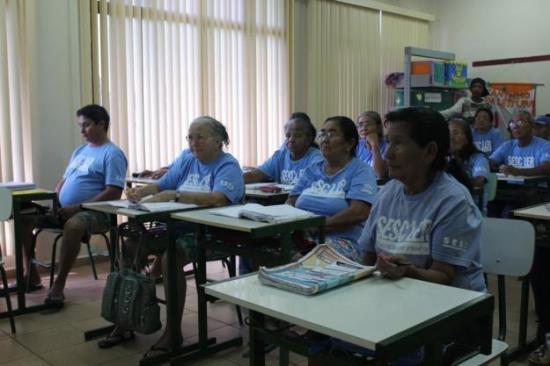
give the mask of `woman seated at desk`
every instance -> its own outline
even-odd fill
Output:
[[[440,114],[428,108],[405,108],[388,114],[385,119],[388,124],[388,147],[386,155],[391,180],[382,187],[372,208],[359,242],[364,253],[367,264],[372,265],[376,264],[382,275],[391,279],[398,279],[405,276],[436,283],[444,284],[477,291],[485,291],[485,284],[480,263],[480,239],[482,218],[467,189],[444,172],[450,143],[448,125]],[[421,365],[423,358],[422,351],[418,350],[395,361],[392,365]],[[370,356],[375,356],[373,351],[338,340],[331,340],[333,346]],[[309,365],[321,365],[316,359]]]
[[[482,190],[483,197],[481,210],[486,215],[486,211],[488,190],[487,185],[490,171],[488,158],[473,144],[472,131],[466,121],[459,119],[454,119],[449,122],[450,144],[451,157],[461,163],[469,178],[473,189]]]
[[[503,140],[499,129],[492,127],[494,118],[491,109],[482,107],[476,111],[472,128],[472,132],[473,142],[480,151],[489,155],[491,154],[502,144]]]
[[[300,112],[291,113],[289,120],[285,126],[285,142],[282,147],[278,150],[267,160],[259,167],[244,174],[244,180],[246,184],[250,183],[272,181],[283,184],[290,185],[295,185],[305,169],[314,162],[322,160],[318,147],[315,143],[316,130],[307,114]]]
[[[203,116],[195,119],[189,127],[187,139],[191,153],[184,155],[182,159],[178,159],[172,167],[157,183],[141,187],[128,189],[126,193],[129,200],[136,202],[147,196],[152,195],[146,202],[161,202],[173,200],[179,202],[196,204],[202,206],[221,206],[238,203],[242,199],[244,192],[244,185],[241,171],[238,161],[231,155],[223,151],[223,146],[228,144],[229,140],[225,127],[219,122],[211,117]],[[181,323],[186,293],[186,282],[183,270],[184,265],[195,259],[195,246],[194,241],[183,238],[177,241],[177,254],[178,320],[177,324]],[[134,337],[132,332],[117,327],[108,337],[98,343],[101,348],[109,348]],[[166,329],[161,337],[144,356],[150,357],[167,352],[172,344],[169,333]],[[163,258],[163,280],[167,281],[166,264],[166,254]],[[178,227],[180,234],[189,233],[189,228],[184,224]],[[168,285],[164,282],[165,292]],[[183,340],[180,333],[179,343]]]
[[[360,261],[362,257],[357,247],[357,241],[376,195],[377,190],[376,179],[372,170],[366,163],[355,157],[356,146],[359,139],[356,127],[352,120],[346,117],[332,117],[327,119],[319,131],[318,140],[324,160],[316,162],[306,169],[304,173],[289,195],[288,203],[297,207],[326,217],[327,243],[342,254],[355,261]]]
[[[360,139],[356,149],[356,157],[363,161],[373,168],[375,174],[378,179],[385,179],[387,176],[387,165],[384,156],[386,150],[387,144],[383,134],[383,127],[380,115],[374,111],[369,111],[363,112],[357,117],[357,127]]]

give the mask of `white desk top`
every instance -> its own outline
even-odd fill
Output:
[[[206,293],[227,301],[288,322],[371,349],[375,349],[376,344],[388,338],[480,297],[486,294],[407,278],[394,281],[376,276],[314,296],[304,296],[261,284],[255,274],[205,286]]]
[[[143,211],[134,209],[122,208],[110,205],[108,201],[102,201],[98,202],[85,203],[81,205],[83,208],[91,210],[105,213],[110,214],[114,214],[124,216],[131,218],[136,218],[142,216],[160,215],[180,211],[178,210],[154,211],[156,212]],[[188,208],[182,209],[181,211],[197,209],[197,207],[192,207]]]
[[[496,173],[497,179],[499,181],[504,181],[512,183],[522,184],[526,181],[535,181],[542,180],[540,181],[547,179],[547,177],[545,176],[520,176],[506,175],[502,173]]]
[[[522,217],[538,219],[543,220],[550,220],[550,202],[548,203],[542,204],[530,207],[514,210],[513,212],[515,216]]]
[[[206,209],[175,213],[171,215],[174,219],[221,228],[245,232],[250,232],[255,229],[275,225],[271,223],[259,222],[246,219],[243,219],[227,217],[210,213],[210,211],[215,209],[210,208]]]

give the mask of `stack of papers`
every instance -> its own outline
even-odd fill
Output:
[[[37,187],[34,183],[30,183],[18,182],[10,181],[12,182],[8,182],[0,183],[0,187],[6,188],[12,190],[18,190],[33,189]]]
[[[244,218],[256,221],[270,223],[278,223],[300,219],[316,216],[314,214],[308,211],[302,210],[286,204],[266,206],[254,203],[249,203],[241,206],[231,206],[209,211],[212,214],[235,218]]]
[[[275,187],[280,189],[283,191],[290,192],[293,188],[295,186],[286,184],[272,183],[263,182],[261,183],[256,183],[246,184],[245,187],[246,190],[260,190],[263,188]]]
[[[149,202],[132,203],[127,200],[120,200],[116,201],[111,201],[105,202],[112,206],[117,207],[137,210],[149,212],[158,212],[169,211],[184,210],[194,208],[199,206],[193,204],[188,204],[177,202]]]
[[[336,251],[326,244],[323,244],[318,246],[297,262],[270,269],[264,267],[260,267],[258,274],[259,279],[261,283],[305,295],[313,295],[351,282],[365,277],[371,274],[375,271],[375,267],[361,265],[348,259]]]

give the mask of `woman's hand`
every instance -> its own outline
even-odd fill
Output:
[[[366,141],[367,143],[371,149],[379,149],[380,142],[379,141],[379,137],[377,133],[375,132],[374,132],[367,134],[366,139]]]
[[[378,256],[377,264],[376,266],[383,276],[392,279],[398,279],[406,276],[407,270],[411,264],[406,257],[399,255],[394,256],[388,256],[386,257]]]
[[[515,167],[508,165],[503,165],[499,167],[500,172],[501,172],[506,175],[519,175],[518,172],[518,171]]]
[[[175,199],[175,191],[171,190],[166,190],[161,192],[157,193],[150,197],[142,201],[143,202],[151,203],[152,202],[167,202]]]
[[[125,190],[125,194],[129,202],[136,203],[140,201],[142,197],[141,198],[140,189],[138,188],[128,188]]]

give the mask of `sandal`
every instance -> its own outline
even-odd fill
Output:
[[[65,298],[63,294],[64,293],[59,294],[55,294],[50,290],[47,296],[44,300],[44,303],[50,305],[62,306],[64,303]]]
[[[121,333],[113,334],[108,335],[107,337],[99,341],[98,342],[98,347],[104,349],[108,349],[120,344],[134,339],[135,337],[135,332],[128,330],[126,330]]]
[[[169,348],[166,347],[153,345],[150,348],[147,352],[145,352],[142,358],[142,359],[146,359],[160,356],[168,354],[170,352]]]

